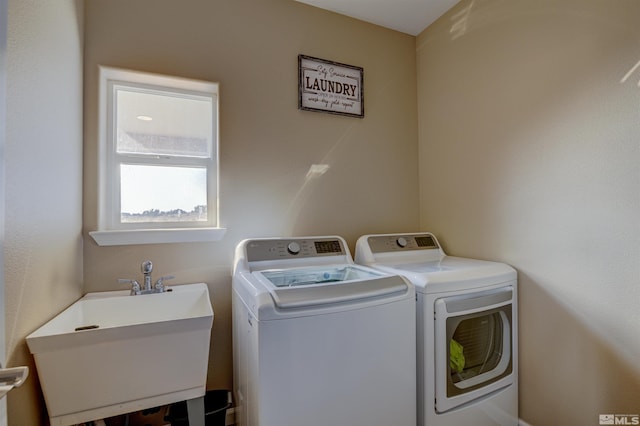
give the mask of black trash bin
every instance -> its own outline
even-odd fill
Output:
[[[225,426],[226,414],[226,410],[231,406],[231,393],[227,390],[212,390],[206,392],[204,399],[205,409],[205,426]],[[169,413],[165,419],[170,422],[172,426],[189,426],[187,405],[186,400],[170,405]]]

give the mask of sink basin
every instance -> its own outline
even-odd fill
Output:
[[[99,292],[87,294],[26,338],[28,346],[34,357],[52,426],[74,424],[200,397],[205,394],[211,328],[213,323],[213,312],[206,283],[173,286],[165,293],[131,296],[128,291]]]

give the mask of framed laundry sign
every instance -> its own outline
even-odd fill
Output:
[[[339,63],[303,55],[298,55],[299,79],[299,109],[303,110],[324,112],[364,118],[363,68]]]

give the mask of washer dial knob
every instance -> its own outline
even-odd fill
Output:
[[[403,237],[399,237],[396,241],[397,245],[402,248],[406,247],[407,245],[407,240]]]
[[[301,250],[300,245],[296,242],[290,242],[287,246],[287,250],[290,254],[295,255],[299,254],[300,250]]]

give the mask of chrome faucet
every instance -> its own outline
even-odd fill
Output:
[[[166,287],[164,283],[165,280],[173,279],[175,276],[163,276],[157,280],[154,286],[152,286],[152,275],[153,265],[151,261],[147,260],[141,264],[141,271],[143,274],[143,283],[142,287],[137,280],[129,279],[118,279],[119,283],[131,284],[131,295],[139,295],[157,293],[162,293],[166,291]]]
[[[153,269],[153,265],[151,261],[147,260],[141,263],[141,272],[143,273],[144,279],[144,289],[145,291],[149,291],[152,289],[151,284],[151,274]]]

